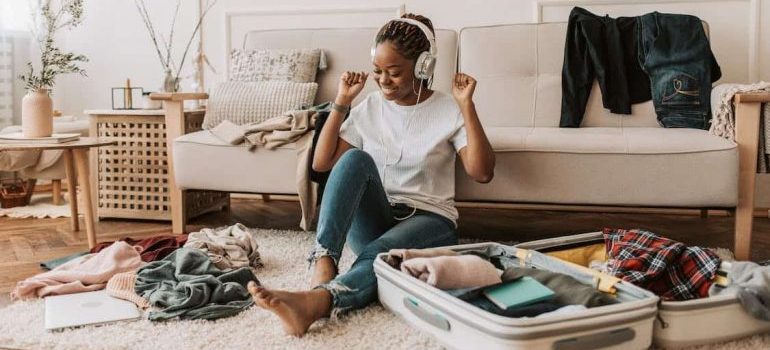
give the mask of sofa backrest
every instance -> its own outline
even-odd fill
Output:
[[[316,80],[319,85],[319,89],[316,96],[316,103],[332,101],[336,94],[340,75],[345,71],[359,71],[372,72],[373,67],[370,56],[370,49],[378,28],[342,28],[338,29],[291,29],[251,31],[246,34],[243,45],[243,49],[261,49],[318,48],[323,49],[327,59],[328,68],[324,71],[319,71]],[[450,83],[456,70],[457,33],[452,30],[437,29],[436,34],[438,56],[434,79],[433,88],[440,91],[451,93],[451,87]],[[376,85],[371,78],[366,85],[364,92],[359,95],[358,101],[368,92],[376,89]]]
[[[475,77],[478,83],[474,99],[483,126],[537,127],[558,127],[561,107],[561,78],[567,22],[556,23],[503,25],[463,28],[459,35],[459,70]],[[656,120],[654,109],[650,101],[632,106],[633,115],[614,115],[602,107],[601,94],[595,82],[581,126],[623,127],[644,126],[659,126]]]

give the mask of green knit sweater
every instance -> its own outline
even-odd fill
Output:
[[[149,319],[153,321],[167,320],[176,317],[183,319],[206,319],[210,320],[234,315],[248,308],[254,303],[246,287],[249,281],[259,282],[251,269],[247,267],[222,272],[212,264],[208,256],[200,250],[187,248],[179,248],[164,259],[147,264],[137,272],[135,292],[149,301],[151,305],[162,310],[150,312]]]

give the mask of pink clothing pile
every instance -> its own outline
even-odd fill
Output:
[[[123,272],[134,271],[141,267],[143,263],[137,249],[124,242],[116,242],[98,253],[86,255],[66,263],[50,271],[42,273],[19,282],[11,294],[12,299],[25,299],[53,295],[68,294],[92,291],[103,289],[110,278],[116,274]]]

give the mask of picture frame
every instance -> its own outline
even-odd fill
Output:
[[[111,91],[111,105],[113,110],[124,110],[141,109],[141,105],[143,90],[141,87],[113,87]]]

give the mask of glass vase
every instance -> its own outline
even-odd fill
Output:
[[[166,92],[178,92],[179,90],[179,78],[174,77],[173,73],[168,68],[165,72],[164,80],[163,85],[163,91]]]

